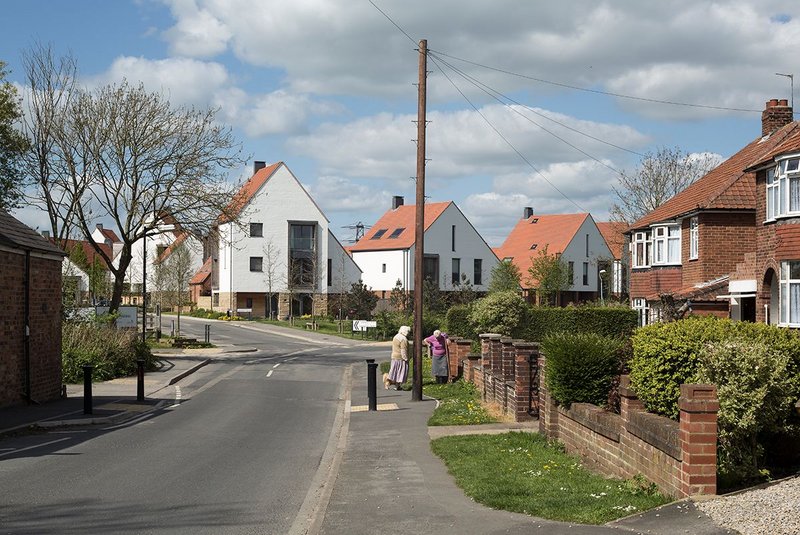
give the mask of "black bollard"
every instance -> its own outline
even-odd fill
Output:
[[[206,344],[210,344],[210,324],[206,324],[208,325],[205,325],[205,342]]]
[[[376,374],[378,366],[374,359],[366,359],[368,370],[368,389],[369,411],[377,411],[377,401],[376,378]]]
[[[84,379],[84,405],[83,414],[93,414],[92,386],[92,377],[93,365],[83,365]]]
[[[137,359],[137,401],[144,401],[145,397],[144,392],[144,367],[145,361],[142,359]]]

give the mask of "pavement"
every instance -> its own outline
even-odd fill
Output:
[[[536,423],[468,426],[427,427],[427,421],[436,406],[436,400],[412,401],[409,391],[384,390],[378,377],[377,411],[368,411],[366,365],[354,364],[344,375],[341,403],[325,455],[292,532],[307,534],[441,534],[591,534],[618,533],[715,535],[736,533],[718,527],[689,500],[683,500],[601,526],[593,526],[555,522],[520,514],[494,510],[474,502],[459,489],[443,464],[430,450],[430,439],[452,434],[517,432],[536,432]],[[42,405],[20,406],[0,409],[0,436],[64,426],[102,424],[126,421],[175,402],[175,390],[171,386],[208,363],[221,350],[187,350],[161,354],[161,368],[145,374],[145,401],[136,401],[136,377],[126,378],[92,384],[92,414],[84,414],[83,385],[68,385],[66,398]]]

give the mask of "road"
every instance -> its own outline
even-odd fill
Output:
[[[324,476],[323,454],[333,437],[334,424],[343,406],[343,380],[347,366],[375,353],[375,349],[332,337],[313,336],[313,342],[300,331],[277,334],[246,325],[213,322],[212,341],[234,343],[236,348],[256,348],[255,352],[227,353],[174,386],[175,404],[145,419],[99,429],[71,429],[5,439],[0,446],[0,533],[138,533],[217,533],[296,533],[308,519],[311,481]],[[181,319],[183,333],[202,336],[204,321]]]

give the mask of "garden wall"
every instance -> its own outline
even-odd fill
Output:
[[[539,431],[549,438],[560,440],[568,451],[580,455],[588,467],[612,476],[626,478],[640,474],[656,484],[661,491],[673,497],[716,493],[716,453],[718,400],[715,385],[681,385],[680,418],[677,422],[661,416],[647,413],[631,388],[629,378],[622,375],[620,383],[620,414],[611,413],[591,404],[575,403],[568,409],[557,406],[548,393],[544,379],[547,358],[539,352],[538,344],[505,338],[495,334],[485,334],[481,337],[481,355],[469,355],[463,361],[465,380],[473,382],[481,393],[484,401],[501,406],[506,414],[513,414],[517,422],[539,416]]]

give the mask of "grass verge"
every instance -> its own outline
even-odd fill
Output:
[[[431,442],[432,451],[443,460],[460,488],[475,501],[490,507],[558,521],[600,524],[666,503],[671,500],[658,493],[654,486],[642,478],[627,480],[608,479],[583,469],[578,458],[565,453],[559,445],[549,442],[539,434],[512,432],[499,435],[475,435],[442,437]]]

